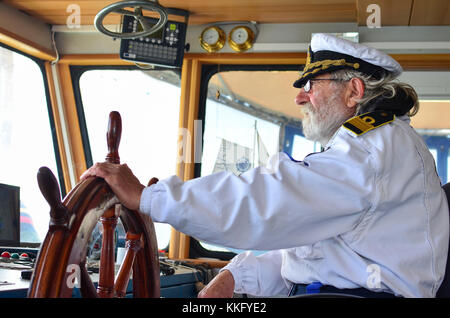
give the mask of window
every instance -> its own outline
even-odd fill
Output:
[[[420,105],[419,112],[415,116],[411,118],[411,126],[423,137],[435,160],[436,166],[436,170],[443,184],[449,182],[449,165],[448,160],[450,144],[450,72],[446,71],[409,71],[403,73],[400,77],[400,81],[405,82],[413,86],[419,97]]]
[[[298,161],[304,159],[308,154],[321,151],[321,145],[317,142],[310,141],[305,138],[301,127],[297,126],[286,126],[285,128],[284,147],[284,151],[290,155],[293,159]]]
[[[234,71],[230,70],[217,73],[212,76],[208,83],[208,92],[204,112],[204,127],[203,152],[200,172],[201,176],[225,170],[232,172],[238,175],[254,167],[264,165],[269,157],[281,151],[285,151],[299,161],[309,153],[320,150],[320,146],[306,140],[302,135],[299,108],[294,101],[297,91],[292,84],[298,76],[298,71],[278,71],[272,70],[262,71],[244,70]],[[237,253],[242,251],[226,247],[212,245],[205,242],[200,242],[201,246],[209,251],[222,252],[233,252]],[[265,251],[253,251],[258,255]]]
[[[447,179],[446,183],[450,182],[450,174],[448,173],[448,169],[450,166],[450,152],[448,152],[447,159]]]
[[[450,165],[449,167],[450,143],[450,135],[444,136],[436,135],[432,135],[422,134],[422,137],[425,141],[435,161],[436,165],[436,170],[441,180],[442,185],[449,182],[450,178],[449,171]]]
[[[292,83],[298,78],[298,71],[273,71],[231,70],[224,66],[219,66],[222,71],[212,75],[208,83],[207,96],[204,112],[204,144],[200,175],[204,176],[222,170],[227,170],[239,174],[263,162],[258,141],[266,147],[269,156],[282,150],[296,160],[301,160],[310,153],[320,151],[320,144],[306,140],[302,132],[299,107],[293,102],[298,90],[292,87]],[[443,183],[449,182],[450,142],[450,103],[448,99],[450,72],[426,74],[422,72],[405,72],[400,80],[411,84],[419,94],[421,106],[419,113],[412,118],[411,125],[422,135],[435,159],[438,173]],[[221,246],[214,246],[203,242],[199,242],[204,248],[220,252],[228,251],[236,252],[240,251]]]
[[[448,119],[450,115],[450,100],[443,100],[420,100],[420,106],[418,114],[411,118],[411,124],[422,137],[426,143],[430,151],[434,158],[436,165],[436,170],[441,180],[442,185],[450,181],[450,168],[448,158],[450,154],[450,123]]]
[[[117,111],[121,114],[122,122],[122,134],[119,149],[120,162],[127,164],[142,184],[146,185],[153,176],[162,179],[175,174],[176,166],[180,95],[180,76],[173,71],[164,71],[153,70],[149,71],[120,69],[120,70],[103,69],[85,71],[80,77],[80,90],[89,143],[89,148],[91,155],[87,155],[88,165],[97,162],[103,162],[107,153],[106,136],[109,115],[110,111]],[[155,227],[159,249],[167,248],[170,238],[171,226],[155,223]]]
[[[37,63],[29,58],[0,46],[0,152],[1,156],[0,163],[0,183],[20,187],[20,211],[21,227],[20,238],[22,243],[37,243],[42,241],[47,233],[49,221],[49,207],[38,187],[36,175],[40,166],[48,166],[58,179],[57,167],[48,109],[42,71]]]
[[[258,166],[266,160],[268,155],[272,155],[278,152],[279,126],[270,122],[235,109],[214,101],[208,100],[207,104],[205,120],[205,128],[202,164],[202,175],[207,175],[216,172],[229,169],[237,173],[241,173]]]

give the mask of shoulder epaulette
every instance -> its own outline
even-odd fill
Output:
[[[352,118],[347,121],[343,124],[344,127],[359,136],[371,130],[386,124],[392,122],[395,118],[394,114],[384,111],[373,111],[375,112],[366,113]]]

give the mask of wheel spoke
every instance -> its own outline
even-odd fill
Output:
[[[99,283],[98,282],[97,292],[99,297],[106,298],[114,296],[114,285],[115,263],[115,254],[114,231],[117,224],[118,216],[117,211],[120,211],[120,205],[116,205],[105,211],[100,220],[103,226],[102,244],[100,260]]]
[[[80,292],[82,297],[85,298],[94,298],[98,297],[95,287],[92,281],[89,276],[88,272],[86,268],[86,261],[84,260],[80,265]]]
[[[126,251],[124,259],[121,265],[118,273],[116,279],[114,288],[116,297],[125,297],[128,284],[130,277],[131,270],[134,263],[137,252],[141,249],[144,244],[143,238],[143,234],[136,234],[127,232],[126,239]]]
[[[135,12],[119,8],[120,9],[116,9],[112,10],[112,12],[124,15],[136,17],[138,16]]]

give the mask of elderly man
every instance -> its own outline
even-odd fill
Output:
[[[447,202],[436,172],[433,158],[421,138],[409,124],[409,119],[418,109],[417,95],[409,85],[392,81],[403,71],[398,63],[382,52],[326,34],[315,34],[312,39],[306,65],[294,86],[300,89],[295,101],[304,112],[303,127],[306,138],[322,143],[323,152],[311,154],[302,161],[296,161],[281,153],[270,170],[260,167],[238,176],[223,172],[184,182],[175,176],[148,187],[141,185],[125,165],[96,164],[84,174],[83,178],[94,175],[105,178],[124,205],[150,215],[155,222],[164,222],[191,236],[217,244],[243,249],[271,250],[257,257],[249,251],[238,255],[200,292],[199,297],[231,297],[234,292],[260,296],[291,295],[314,292],[337,292],[366,296],[434,297],[444,277],[449,238],[449,223]]]

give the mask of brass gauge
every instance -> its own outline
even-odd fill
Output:
[[[223,48],[224,45],[226,41],[226,35],[224,31],[220,28],[216,26],[210,26],[203,30],[203,31],[200,36],[200,43],[203,49],[204,49],[208,52],[216,52]]]
[[[237,26],[231,30],[228,39],[229,46],[235,51],[240,52],[246,51],[252,47],[255,37],[254,33],[249,27],[245,26]]]

